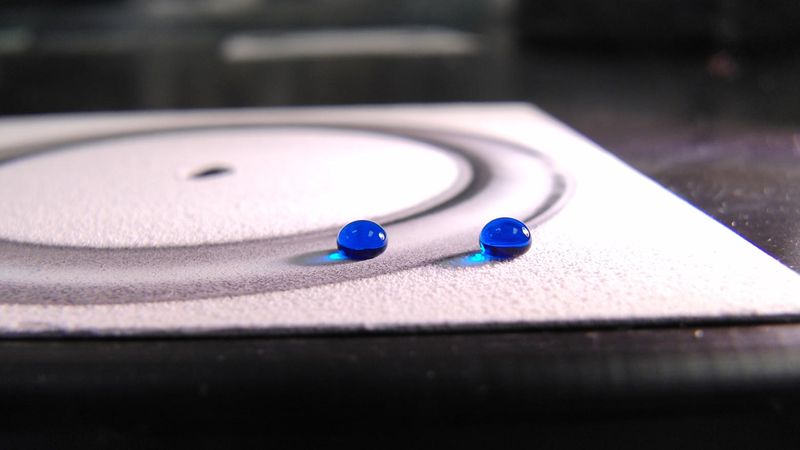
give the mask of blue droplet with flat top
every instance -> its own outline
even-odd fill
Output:
[[[345,225],[338,234],[337,243],[338,249],[350,259],[362,260],[374,258],[382,253],[386,250],[388,242],[386,232],[381,226],[374,222],[367,220],[358,220]]]
[[[511,258],[519,256],[527,252],[531,245],[531,238],[530,231],[524,223],[518,220],[506,217],[502,217],[493,220],[487,223],[481,231],[479,241],[482,252],[491,257],[498,258]]]

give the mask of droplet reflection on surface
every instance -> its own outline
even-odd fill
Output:
[[[478,264],[486,261],[490,259],[488,256],[481,252],[482,253],[476,253],[465,257],[465,261],[469,263],[476,264]]]
[[[331,261],[338,261],[342,260],[347,259],[347,256],[340,250],[338,251],[332,252],[327,255],[326,258]]]
[[[530,231],[524,223],[518,220],[506,217],[503,217],[492,220],[486,224],[480,234],[479,242],[483,253],[491,257],[498,258],[511,258],[522,255],[528,251],[531,245]]]
[[[386,232],[381,226],[374,222],[366,220],[357,220],[344,226],[339,233],[337,240],[338,249],[347,257],[352,259],[361,260],[374,258],[384,252],[386,249],[388,241]]]

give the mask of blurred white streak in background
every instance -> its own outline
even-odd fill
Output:
[[[20,54],[25,52],[33,45],[34,35],[32,31],[28,29],[20,27],[14,27],[12,28],[0,28],[0,55]]]
[[[220,49],[223,59],[229,62],[267,61],[332,57],[397,56],[403,57],[424,56],[465,55],[477,53],[480,48],[479,40],[476,34],[441,28],[375,28],[354,30],[323,30],[277,33],[244,33],[236,34],[223,40]]]

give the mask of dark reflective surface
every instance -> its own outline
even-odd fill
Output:
[[[0,341],[0,400],[0,441],[4,448],[159,448],[311,448],[407,448],[452,447],[472,449],[498,448],[595,448],[597,442],[613,442],[616,448],[676,449],[792,448],[800,438],[800,382],[800,330],[796,327],[762,326],[691,329],[587,330],[393,336],[140,340]]]
[[[627,156],[630,162],[691,203],[717,219],[796,271],[800,270],[800,130],[744,128],[708,131],[685,137],[672,136],[663,138],[654,137],[626,146],[619,146],[621,154]]]

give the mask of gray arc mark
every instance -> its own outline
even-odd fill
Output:
[[[352,263],[311,265],[298,263],[302,255],[318,255],[333,250],[337,230],[329,229],[286,237],[199,246],[113,249],[53,246],[0,240],[0,304],[110,304],[203,299],[297,289],[387,274],[443,260],[477,249],[477,234],[488,217],[501,215],[524,218],[532,228],[545,221],[565,203],[571,191],[571,180],[548,157],[534,150],[511,143],[479,136],[429,130],[378,127],[307,124],[272,125],[247,123],[247,127],[290,127],[333,128],[383,134],[433,145],[453,158],[462,166],[462,181],[455,190],[416,208],[378,219],[386,228],[391,244],[385,254],[373,260]],[[69,146],[51,146],[37,151],[69,151]],[[155,132],[193,132],[192,126],[181,129]]]

